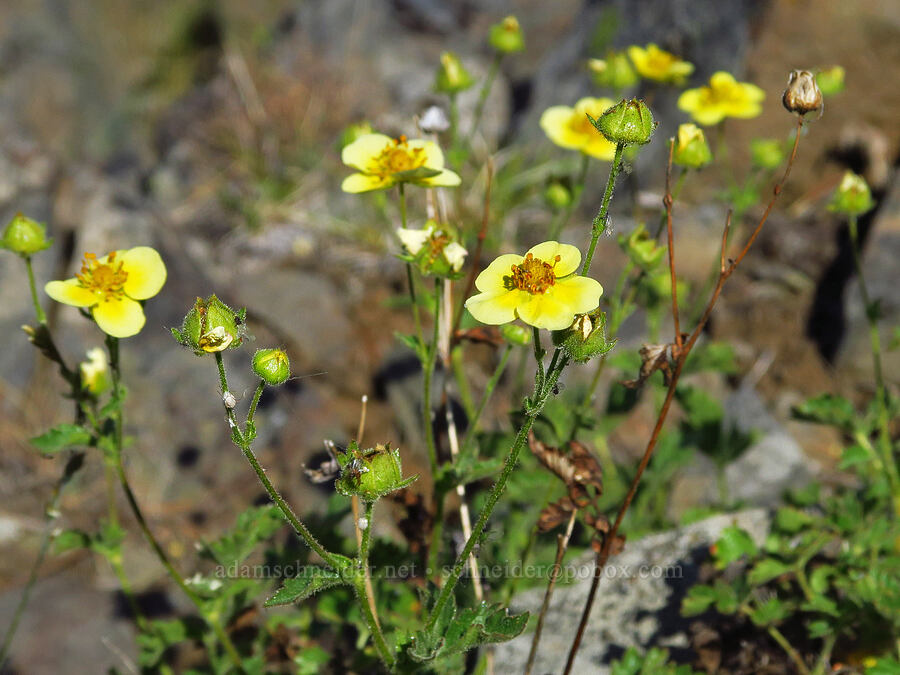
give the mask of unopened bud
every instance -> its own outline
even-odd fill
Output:
[[[612,143],[631,145],[640,145],[648,143],[656,126],[651,111],[642,100],[635,99],[621,101],[604,112],[597,121],[589,117],[593,125]]]
[[[638,83],[639,77],[627,56],[624,52],[615,52],[611,51],[606,54],[606,59],[590,59],[587,64],[593,80],[598,86],[611,88],[615,91],[621,91]]]
[[[252,363],[253,371],[263,380],[269,385],[276,386],[284,383],[290,377],[290,366],[288,356],[282,349],[258,349],[253,358]]]
[[[501,326],[500,329],[501,336],[509,343],[513,345],[526,346],[530,344],[533,332],[520,325],[509,323]]]
[[[504,53],[512,53],[520,51],[524,49],[524,37],[519,22],[515,16],[510,15],[506,17],[500,22],[491,26],[489,36],[489,42],[492,47],[499,52]]]
[[[552,181],[546,188],[544,192],[544,198],[549,205],[560,210],[567,207],[572,203],[572,195],[570,190],[564,185],[557,181]]]
[[[608,340],[606,334],[606,314],[599,309],[587,314],[576,316],[570,328],[551,332],[554,345],[564,350],[574,361],[585,362],[596,356],[600,356],[609,352],[615,345],[615,340]]]
[[[803,70],[795,70],[790,73],[788,85],[783,94],[782,101],[784,106],[787,110],[801,115],[821,109],[823,105],[822,93],[817,85],[815,76],[809,71]]]
[[[106,353],[102,348],[96,347],[87,352],[88,361],[83,362],[79,364],[79,368],[82,387],[92,395],[97,396],[107,390],[112,385]]]
[[[470,74],[465,68],[457,56],[451,52],[444,52],[440,58],[441,64],[436,75],[435,88],[436,91],[453,94],[463,91],[469,88],[474,84],[474,80]]]
[[[197,355],[219,352],[229,348],[235,348],[242,344],[246,331],[244,326],[245,310],[236,311],[221,302],[214,294],[205,300],[197,298],[193,307],[185,317],[180,331],[173,328],[171,332],[178,342],[194,351]]]
[[[869,187],[864,178],[848,170],[844,175],[842,181],[834,193],[828,208],[831,211],[853,216],[860,215],[867,212],[873,208],[875,204]]]
[[[673,156],[673,162],[678,165],[694,169],[698,169],[710,163],[712,159],[712,154],[705,136],[703,130],[693,124],[688,123],[679,125],[677,138]]]
[[[6,227],[0,240],[0,248],[5,248],[23,257],[28,257],[51,246],[53,239],[47,239],[44,225],[24,216],[19,212]]]

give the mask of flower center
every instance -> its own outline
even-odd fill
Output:
[[[555,284],[556,278],[554,267],[560,260],[562,256],[556,255],[552,264],[541,260],[528,253],[521,264],[511,266],[511,275],[504,278],[505,285],[509,290],[516,289],[533,294],[543,294]]]
[[[440,256],[446,246],[450,243],[450,239],[448,235],[442,231],[438,231],[431,236],[427,242],[429,249],[428,263],[431,264]]]
[[[75,275],[81,285],[95,294],[102,295],[104,301],[124,295],[123,287],[128,275],[123,269],[123,263],[115,260],[117,252],[110,252],[105,263],[101,263],[93,253],[85,253],[80,272]]]
[[[402,136],[385,147],[375,160],[376,169],[375,173],[384,176],[415,169],[424,165],[426,160],[424,148],[410,148],[406,137]]]

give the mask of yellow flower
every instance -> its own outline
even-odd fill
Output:
[[[460,176],[444,167],[443,153],[435,142],[423,140],[407,140],[405,135],[396,140],[382,134],[365,134],[342,149],[342,162],[359,171],[343,179],[342,190],[351,194],[389,188],[396,184],[407,182],[426,187],[452,187],[460,185]]]
[[[754,84],[737,82],[731,74],[723,71],[713,73],[707,86],[688,90],[682,93],[678,101],[678,107],[687,112],[700,124],[708,126],[717,124],[726,117],[733,117],[745,119],[758,116],[761,111],[761,103],[765,97],[765,92]]]
[[[686,79],[694,70],[694,65],[689,62],[681,60],[673,54],[659,48],[656,44],[650,43],[644,48],[634,45],[630,46],[627,51],[630,58],[639,74],[646,79],[678,85],[683,85]]]
[[[575,274],[581,259],[580,251],[575,246],[548,241],[532,247],[525,255],[507,254],[499,256],[476,278],[475,286],[481,292],[467,300],[466,307],[475,319],[483,323],[497,325],[510,322],[518,318],[535,327],[553,330],[559,330],[569,327],[577,315],[592,311],[598,307],[603,288],[595,279]]]
[[[45,286],[45,291],[52,299],[68,305],[90,309],[93,317],[101,329],[110,336],[118,338],[130,337],[140,332],[146,321],[141,302],[156,295],[165,283],[167,274],[165,266],[158,252],[151,247],[137,247],[127,250],[115,251],[99,259],[93,253],[86,253],[79,273],[73,278],[62,281],[50,281]]]
[[[544,111],[540,120],[540,126],[554,143],[564,148],[579,150],[584,153],[602,160],[610,161],[614,158],[616,145],[607,140],[591,123],[587,115],[597,119],[616,102],[611,99],[586,97],[578,101],[573,108],[566,106],[553,106]]]

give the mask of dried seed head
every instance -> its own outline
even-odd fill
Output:
[[[810,112],[823,109],[823,98],[815,77],[809,70],[793,70],[790,75],[787,87],[783,94],[782,101],[784,106],[788,111],[803,115]]]

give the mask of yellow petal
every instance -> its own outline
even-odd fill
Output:
[[[45,292],[49,297],[58,302],[69,305],[79,307],[88,307],[97,303],[101,299],[97,295],[80,285],[77,279],[74,278],[62,281],[50,281],[45,286]]]
[[[528,298],[518,304],[516,312],[519,318],[530,325],[550,330],[561,330],[572,324],[575,312],[551,293],[531,295],[526,293],[521,293]]]
[[[548,263],[553,264],[554,259],[557,255],[561,258],[554,268],[554,272],[557,278],[566,276],[577,270],[581,259],[581,255],[580,251],[577,247],[567,244],[562,244],[555,241],[545,241],[531,248],[527,253],[531,253],[534,257]]]
[[[112,337],[123,338],[135,335],[142,329],[145,323],[145,315],[139,302],[123,296],[119,298],[104,300],[94,307],[92,311],[93,317],[100,329]]]
[[[443,169],[444,165],[444,157],[441,149],[437,144],[432,141],[422,140],[409,140],[408,147],[412,150],[420,148],[424,150],[425,161],[424,166],[431,169]]]
[[[384,134],[364,134],[342,149],[342,159],[343,163],[364,172],[369,170],[371,162],[389,145],[395,141]]]
[[[646,68],[646,66],[648,55],[646,50],[636,45],[632,45],[627,48],[628,55],[635,67],[635,68],[639,73]]]
[[[569,125],[575,111],[571,108],[564,106],[553,106],[544,111],[540,120],[540,125],[552,142],[561,147],[569,149],[580,149],[585,141],[584,136],[573,131]]]
[[[123,270],[128,274],[123,288],[124,292],[130,297],[137,300],[144,300],[154,296],[162,289],[167,277],[167,270],[158,252],[153,248],[142,246],[125,251],[121,258]]]
[[[510,276],[512,266],[521,264],[524,258],[520,255],[512,254],[505,254],[498,257],[484,270],[479,274],[475,281],[475,285],[478,290],[487,293],[496,293],[507,290],[504,283],[504,277]]]
[[[344,179],[341,187],[344,192],[353,193],[361,193],[376,190],[390,188],[394,183],[389,176],[381,177],[374,175],[359,173],[354,173]]]
[[[522,296],[528,296],[528,294],[517,290],[494,293],[480,293],[468,299],[465,305],[472,316],[477,320],[485,324],[498,325],[513,321],[516,317],[516,308],[520,303]]]
[[[460,185],[461,181],[460,176],[454,172],[446,169],[443,169],[439,175],[417,181],[416,183],[432,187],[455,187]],[[427,168],[435,168],[428,164]]]
[[[725,89],[733,87],[736,83],[735,77],[726,71],[718,71],[710,77],[709,86],[714,89]]]
[[[582,152],[603,161],[610,161],[614,160],[616,145],[609,141],[598,132],[596,135],[588,139],[587,143],[581,148]]]
[[[548,291],[547,295],[551,295],[558,301],[564,304],[575,314],[580,314],[592,311],[598,307],[603,291],[601,284],[593,278],[575,275],[559,281]]]

